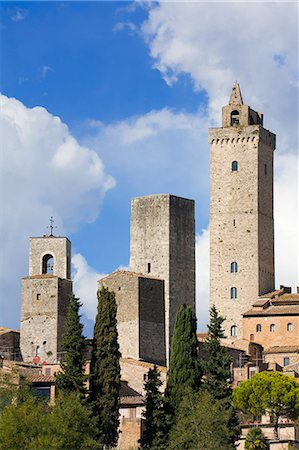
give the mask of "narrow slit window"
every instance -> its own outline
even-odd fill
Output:
[[[236,299],[237,297],[237,289],[236,287],[232,287],[230,291],[230,295],[231,299]]]
[[[238,271],[238,266],[237,261],[236,263],[235,261],[231,263],[230,269],[231,273],[237,273]]]
[[[237,336],[237,327],[238,326],[234,325],[232,326],[231,327],[231,337],[233,337]]]
[[[232,170],[233,172],[238,171],[238,161],[233,161],[232,164]]]
[[[151,271],[151,263],[148,263],[147,266],[147,273],[150,273]]]
[[[264,164],[264,174],[267,175],[267,164]]]

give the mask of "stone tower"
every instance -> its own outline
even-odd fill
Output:
[[[222,316],[226,318],[224,325],[226,336],[232,339],[242,338],[242,313],[249,309],[258,296],[274,289],[274,235],[273,212],[273,152],[275,148],[275,135],[263,128],[263,115],[254,111],[243,102],[239,86],[236,82],[233,87],[229,102],[222,110],[222,127],[209,129],[209,143],[211,148],[210,209],[210,305],[214,304]]]
[[[56,237],[52,235],[48,236],[30,238],[29,276],[22,279],[22,298],[20,344],[23,361],[32,361],[35,356],[37,360],[55,363],[62,349],[61,343],[66,321],[69,298],[72,292],[71,269],[71,243],[66,237]]]
[[[165,325],[166,359],[169,363],[169,355],[176,313],[180,305],[185,304],[190,305],[195,312],[195,234],[194,201],[166,194],[162,194],[136,198],[132,199],[131,212],[130,266],[131,271],[140,273],[164,280],[165,286]]]

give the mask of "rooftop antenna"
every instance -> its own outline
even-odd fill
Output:
[[[58,227],[53,225],[54,224],[54,220],[52,215],[50,218],[50,225],[46,227],[49,228],[50,228],[50,235],[51,237],[55,236],[53,234],[53,229]]]

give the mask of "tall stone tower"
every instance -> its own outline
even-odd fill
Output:
[[[55,363],[62,349],[61,342],[65,327],[69,298],[72,292],[71,269],[71,243],[66,237],[56,237],[52,235],[48,236],[30,238],[29,276],[22,279],[22,298],[20,344],[23,361],[32,361],[35,356],[37,360]]]
[[[211,169],[210,184],[211,188],[210,225],[210,305],[214,304],[222,316],[226,318],[224,325],[226,336],[232,339],[242,338],[242,313],[249,309],[258,296],[274,289],[274,235],[273,212],[273,152],[275,148],[275,135],[263,128],[263,115],[254,111],[243,102],[239,86],[236,82],[233,87],[229,102],[222,110],[222,127],[209,129],[209,141],[211,149]]]
[[[165,284],[165,323],[166,359],[169,363],[169,355],[176,314],[180,305],[185,304],[190,305],[195,312],[195,234],[194,201],[166,194],[136,198],[132,199],[131,212],[130,270],[164,280]]]

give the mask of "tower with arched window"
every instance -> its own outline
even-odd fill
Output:
[[[71,269],[71,243],[66,237],[46,236],[30,238],[29,269],[29,276],[22,279],[22,299],[20,344],[23,361],[36,361],[52,363],[56,362],[62,352],[61,342],[64,331],[70,294],[72,293]]]
[[[242,338],[242,314],[249,309],[258,296],[274,290],[274,237],[273,214],[273,152],[275,148],[275,135],[263,127],[263,114],[252,110],[249,105],[244,105],[239,85],[234,83],[228,105],[222,107],[222,127],[209,129],[209,140],[211,151],[210,202],[210,305],[214,304],[222,316],[226,318],[224,324],[226,337]]]

